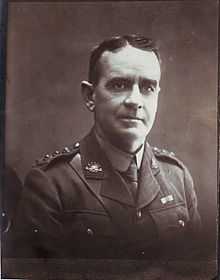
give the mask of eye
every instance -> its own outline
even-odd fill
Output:
[[[129,89],[130,85],[129,81],[125,79],[117,79],[119,78],[111,80],[108,84],[107,82],[107,88],[110,90],[118,92],[123,91]]]
[[[149,82],[143,82],[141,86],[141,91],[143,94],[147,94],[154,93],[156,89],[156,86],[153,84]]]
[[[151,93],[149,92],[154,92],[155,89],[153,87],[149,86],[147,87],[142,87],[142,92]]]
[[[114,83],[113,86],[114,89],[119,90],[125,89],[126,85],[125,82],[121,81],[118,81]]]

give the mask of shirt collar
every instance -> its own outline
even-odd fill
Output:
[[[108,159],[112,165],[114,169],[115,169],[121,172],[125,172],[128,168],[134,156],[133,154],[127,153],[121,150],[114,146],[108,141],[102,137],[95,131],[95,135],[100,146],[105,153]],[[140,168],[143,156],[144,148],[144,144],[143,144],[136,154],[136,156],[135,154],[138,169]]]

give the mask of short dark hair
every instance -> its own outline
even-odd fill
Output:
[[[143,50],[150,51],[154,52],[157,57],[160,64],[161,64],[161,61],[159,52],[158,47],[155,42],[151,39],[140,35],[132,34],[131,35],[115,36],[105,40],[98,45],[92,50],[89,63],[89,81],[95,85],[98,81],[99,76],[97,64],[101,56],[105,51],[109,51],[113,52],[122,48],[126,46],[126,45],[130,45],[136,48]]]

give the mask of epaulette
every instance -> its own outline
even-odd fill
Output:
[[[154,151],[155,156],[168,156],[175,157],[175,153],[173,152],[169,152],[168,150],[164,149],[160,149],[156,147],[152,147],[153,153]]]
[[[78,153],[80,145],[78,141],[74,144],[69,146],[64,147],[62,150],[57,150],[54,152],[50,154],[48,153],[39,159],[37,159],[33,165],[33,167],[43,167],[43,168],[47,167],[51,164],[56,162],[61,159],[65,159],[70,157],[70,158],[74,156],[74,155]]]
[[[174,152],[170,152],[165,149],[160,149],[156,147],[152,147],[152,150],[156,158],[157,157],[159,159],[166,161],[170,163],[172,163],[176,164],[182,168],[184,168],[184,165],[182,161],[177,158]]]

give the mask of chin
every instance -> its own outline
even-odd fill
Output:
[[[114,138],[114,142],[116,146],[117,146],[121,149],[127,152],[133,153],[134,152],[139,148],[139,146],[143,144],[147,135],[146,130],[144,131],[129,130],[125,130],[120,132],[117,137]]]
[[[146,129],[138,129],[132,128],[134,129],[127,129],[125,132],[125,133],[130,140],[131,141],[136,141],[140,140],[140,141],[146,138],[147,134],[148,134],[149,130],[145,128]]]

